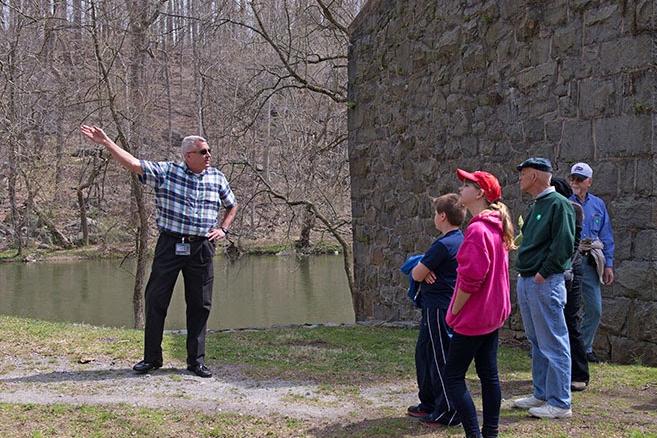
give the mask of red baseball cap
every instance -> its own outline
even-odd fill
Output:
[[[501,199],[502,191],[499,182],[495,176],[485,171],[476,171],[472,173],[465,171],[461,169],[457,169],[457,175],[460,180],[463,181],[467,180],[475,183],[482,189],[487,200],[492,203]]]

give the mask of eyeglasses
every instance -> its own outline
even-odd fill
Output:
[[[210,154],[211,154],[211,150],[210,148],[204,149],[206,148],[195,151],[190,151],[190,153],[195,153],[200,155],[203,156]]]
[[[571,175],[570,178],[571,181],[575,181],[580,183],[586,180],[588,178],[575,175]]]

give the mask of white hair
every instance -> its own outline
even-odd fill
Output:
[[[208,141],[204,138],[196,135],[195,135],[184,137],[181,143],[181,151],[183,155],[190,151],[194,146],[197,142],[201,141],[202,142],[206,142]]]

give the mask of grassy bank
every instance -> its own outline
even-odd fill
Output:
[[[48,249],[26,248],[20,257],[17,256],[17,251],[13,249],[7,249],[0,251],[0,263],[35,261],[83,260],[88,259],[118,258],[129,257],[134,250],[130,243],[125,244],[101,245],[91,245],[67,249]],[[240,247],[244,255],[290,255],[298,252],[293,241],[245,241],[240,243]],[[311,247],[303,251],[305,255],[330,255],[342,253],[342,249],[338,243],[330,241],[319,241],[313,243]],[[154,248],[154,243],[150,247],[151,255]]]
[[[93,405],[14,403],[0,404],[0,436],[244,436],[386,437],[405,436],[463,436],[460,428],[427,429],[404,416],[405,404],[373,409],[363,394],[369,389],[388,385],[393,388],[380,397],[395,399],[399,392],[414,393],[414,367],[413,356],[416,331],[412,329],[369,327],[278,328],[262,331],[234,331],[209,334],[207,346],[207,362],[212,368],[233,367],[239,368],[239,376],[217,375],[218,379],[253,379],[257,382],[304,382],[316,388],[317,393],[330,395],[339,403],[352,402],[360,407],[347,418],[314,420],[295,418],[285,413],[263,416],[247,408],[237,412],[195,412],[193,400],[189,402],[189,411],[161,408],[146,408],[127,404]],[[592,386],[587,391],[573,395],[574,417],[570,420],[552,422],[530,419],[525,412],[506,408],[507,401],[503,403],[501,437],[657,437],[657,369],[638,365],[599,364],[592,367]],[[18,371],[16,367],[32,367],[37,372],[65,364],[82,373],[87,363],[112,362],[128,366],[141,357],[142,332],[129,329],[102,328],[76,324],[53,323],[3,316],[0,320],[0,348],[5,355],[0,372],[0,393],[13,391],[11,384],[2,381],[1,376]],[[531,392],[530,360],[526,351],[503,345],[500,350],[499,362],[504,399],[508,399]],[[165,362],[184,369],[185,338],[177,334],[166,334],[164,340]],[[309,395],[290,394],[287,401],[318,406],[326,402]],[[471,379],[470,386],[478,404],[479,386]],[[183,379],[184,374],[171,370],[168,379]],[[472,369],[468,377],[475,378]]]

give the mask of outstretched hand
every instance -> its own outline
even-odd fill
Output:
[[[111,141],[104,131],[100,128],[95,126],[82,125],[80,129],[81,133],[89,139],[95,143],[100,144],[104,144],[109,141]]]

